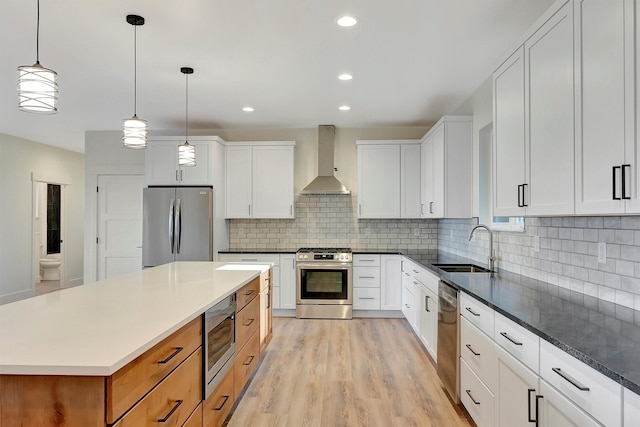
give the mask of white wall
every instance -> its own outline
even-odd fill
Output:
[[[65,150],[4,134],[0,134],[0,203],[0,304],[13,301],[33,295],[34,289],[32,257],[33,253],[33,238],[32,221],[34,213],[32,176],[48,182],[66,184],[66,208],[67,226],[64,247],[67,281],[72,285],[82,284],[83,276],[83,233],[82,220],[84,209],[84,156],[79,153]]]

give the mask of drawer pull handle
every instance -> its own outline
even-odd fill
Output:
[[[376,298],[372,297],[359,297],[360,300],[373,300]]]
[[[471,351],[474,356],[480,356],[480,353],[476,353],[473,349],[470,344],[466,344],[466,347]]]
[[[500,332],[501,337],[502,336],[514,344],[514,345],[521,346],[523,345],[523,343],[516,340],[510,336],[505,332]]]
[[[475,312],[470,308],[472,307],[466,307],[466,310],[472,314],[472,315],[477,316],[478,316],[479,318],[480,314]]]
[[[244,294],[244,295],[248,297],[249,296],[251,295],[256,291],[252,289],[253,290],[251,290],[248,292]]]
[[[249,356],[247,360],[243,365],[248,366],[251,364],[254,359],[255,356],[251,355],[252,356]]]
[[[213,409],[216,411],[220,411],[224,407],[230,396],[228,395],[224,395],[221,404],[216,408]]]
[[[419,271],[418,271],[414,269],[415,270],[412,270],[414,273],[419,274]]]
[[[157,364],[165,364],[167,363],[179,353],[183,350],[183,347],[176,347],[174,352],[171,354],[166,358],[157,362]]]
[[[171,410],[164,418],[161,418],[156,421],[159,423],[164,423],[168,421],[168,420],[171,416],[178,408],[183,402],[183,400],[176,400],[175,403],[174,407]]]
[[[361,259],[358,261],[363,262],[373,262],[376,260],[372,259]]]
[[[471,394],[471,390],[465,390],[468,395],[474,404],[479,405],[480,405],[480,402],[476,401]]]
[[[255,320],[254,318],[250,318],[248,323],[243,324],[243,326],[247,327],[251,325]]]
[[[358,276],[359,279],[375,279],[375,277],[373,276]]]
[[[559,375],[564,379],[570,383],[581,391],[588,391],[591,389],[590,388],[583,385],[578,382],[573,378],[567,374],[563,372],[560,368],[552,368],[552,371]]]
[[[431,310],[429,308],[429,301],[430,297],[427,295],[425,295],[425,311],[427,312],[431,312]]]
[[[405,307],[407,308],[411,308],[410,307],[409,305],[405,303]]]
[[[256,258],[243,258],[242,261],[245,262],[256,262],[259,260]]]

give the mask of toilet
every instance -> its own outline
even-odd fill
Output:
[[[43,281],[60,280],[60,266],[61,262],[60,257],[60,253],[56,254],[50,254],[46,257],[40,259],[40,272],[41,280]]]

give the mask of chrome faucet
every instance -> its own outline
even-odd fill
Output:
[[[476,229],[480,228],[484,228],[489,234],[489,268],[492,276],[494,272],[494,266],[495,258],[493,250],[493,237],[492,232],[486,225],[480,224],[472,228],[469,234],[469,240],[470,242]]]

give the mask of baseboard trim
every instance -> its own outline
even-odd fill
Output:
[[[9,303],[13,302],[34,296],[35,293],[33,289],[28,289],[30,290],[25,290],[3,295],[0,296],[0,305]]]

